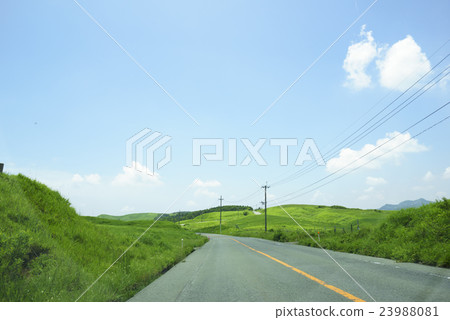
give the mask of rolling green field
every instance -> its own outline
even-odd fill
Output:
[[[272,207],[267,209],[268,232],[264,232],[264,214],[262,209],[258,211],[263,214],[258,215],[249,210],[236,212],[228,211],[222,212],[222,234],[255,237],[284,242],[293,242],[303,245],[319,247],[319,245],[326,249],[387,258],[403,262],[412,262],[450,268],[450,200],[445,199],[421,207],[392,211],[350,209],[339,206],[287,205],[283,206],[284,210],[279,207]],[[184,220],[179,222],[184,228],[198,232],[213,233],[219,233],[219,212],[212,212],[201,215],[189,220]],[[297,225],[289,215],[296,220],[301,227]]]
[[[150,225],[152,221],[123,221],[79,216],[67,200],[45,186],[22,175],[0,174],[0,301],[75,301]],[[158,221],[79,301],[125,301],[160,275],[185,257],[197,247],[202,245],[208,240],[171,222]],[[181,248],[181,239],[184,239],[184,246]]]
[[[338,231],[345,230],[349,232],[353,226],[355,231],[359,222],[360,228],[365,228],[374,227],[386,220],[390,213],[389,211],[353,209],[336,206],[294,205],[286,205],[282,207],[290,214],[288,215],[279,207],[272,207],[267,209],[268,230],[274,231],[279,230],[287,232],[294,232],[299,229],[298,225],[288,216],[291,215],[302,227],[310,232],[318,231],[323,232],[333,230],[335,226]],[[250,235],[253,233],[258,234],[264,230],[264,210],[258,210],[259,216],[249,209],[244,211],[226,211],[222,212],[222,232],[227,234],[240,235]],[[219,228],[219,212],[212,212],[197,216],[195,219],[179,221],[186,228],[198,232],[218,232]]]
[[[103,214],[99,215],[98,218],[114,220],[127,221],[149,220],[153,220],[159,216],[161,214],[155,213],[131,213],[133,214],[128,214],[119,216]]]

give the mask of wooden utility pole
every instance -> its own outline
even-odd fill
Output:
[[[267,188],[269,188],[266,181],[266,185],[261,187],[264,188],[265,192],[265,202],[264,200],[265,208],[265,232],[267,232]]]
[[[220,201],[220,234],[221,232],[221,222],[222,218],[221,220],[222,214],[222,201],[224,200],[221,195],[219,199]]]

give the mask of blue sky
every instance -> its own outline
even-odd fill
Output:
[[[258,184],[269,183],[269,204],[288,203],[338,204],[351,207],[376,208],[384,204],[422,197],[431,200],[450,195],[450,152],[448,146],[450,120],[407,142],[410,137],[450,114],[447,106],[406,133],[402,131],[450,100],[450,80],[444,71],[450,60],[446,59],[435,69],[430,69],[450,52],[449,36],[449,1],[379,1],[339,39],[281,99],[252,126],[253,121],[287,88],[371,5],[373,1],[162,1],[77,1],[94,19],[197,121],[198,125],[141,69],[73,0],[61,1],[2,1],[0,5],[1,74],[0,79],[0,161],[10,173],[23,173],[49,185],[68,198],[80,214],[88,215],[191,210],[217,205],[221,194],[229,204],[255,193],[240,204],[256,205],[264,196]],[[398,101],[404,100],[443,71],[442,79],[394,117],[351,146],[340,145],[336,154],[326,160],[327,164],[287,183],[274,183],[305,167],[295,167],[294,162],[305,139],[312,138],[322,155],[385,107],[424,74],[429,74]],[[171,161],[151,176],[126,168],[126,140],[145,128],[170,136]],[[237,166],[229,166],[226,160],[230,151],[225,148],[225,161],[203,161],[201,166],[192,166],[192,143],[195,138],[208,139],[237,139]],[[370,156],[398,147],[384,157],[376,159],[336,181],[298,197],[284,197],[340,169],[337,176],[352,167],[343,168],[375,146],[384,144]],[[240,139],[247,139],[254,144],[260,139],[267,139],[260,152],[268,164],[260,167],[254,159],[246,166],[240,164],[248,154]],[[279,165],[279,147],[269,145],[270,139],[297,139],[299,146],[289,146],[288,166]],[[162,147],[154,154],[159,160],[165,155]]]

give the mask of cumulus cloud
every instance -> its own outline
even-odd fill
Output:
[[[205,196],[211,198],[218,198],[219,196],[218,194],[214,192],[209,190],[206,188],[199,188],[201,189],[197,189],[194,193],[195,196]]]
[[[385,179],[380,177],[379,178],[375,177],[370,177],[370,176],[366,178],[366,184],[370,185],[371,186],[375,186],[385,184],[387,183]]]
[[[74,174],[72,178],[72,182],[79,183],[83,182],[84,180],[84,178],[79,174]]]
[[[365,31],[366,25],[363,25],[361,29],[360,35],[363,39],[359,42],[353,44],[348,47],[347,54],[343,64],[343,68],[347,73],[347,78],[344,85],[355,89],[362,89],[370,86],[371,82],[371,76],[366,73],[366,69],[378,54],[377,50],[377,46],[372,35],[372,31]]]
[[[91,184],[100,184],[101,178],[99,174],[89,174],[91,175],[87,175],[85,178],[86,181]]]
[[[341,169],[352,169],[361,166],[372,169],[379,168],[384,163],[391,161],[399,161],[404,154],[419,152],[427,150],[426,146],[419,144],[418,139],[411,139],[411,135],[408,133],[402,134],[398,132],[393,132],[391,133],[387,133],[385,138],[380,139],[374,144],[367,144],[359,150],[355,150],[347,148],[341,150],[339,156],[331,159],[327,162],[326,167],[329,172],[334,172]],[[365,156],[364,155],[370,152],[371,153]],[[363,156],[363,158],[358,159]]]
[[[431,171],[429,171],[424,175],[423,180],[425,181],[429,181],[433,180],[434,176]]]
[[[72,182],[75,183],[81,183],[85,182],[89,184],[93,184],[95,185],[100,184],[101,180],[101,178],[99,174],[93,174],[82,176],[79,174],[74,174],[72,178]]]
[[[444,172],[443,177],[445,179],[450,179],[450,167],[447,167]]]
[[[194,183],[194,185],[197,189],[194,193],[195,196],[205,196],[211,198],[217,198],[220,196],[215,192],[211,191],[207,188],[213,188],[222,186],[220,182],[216,180],[203,181],[199,179]]]
[[[366,178],[366,184],[370,187],[368,187],[362,191],[364,191],[358,198],[358,200],[362,201],[366,201],[370,199],[374,199],[381,200],[385,197],[383,195],[381,192],[377,191],[376,187],[382,185],[386,184],[387,182],[384,178],[380,177],[373,177],[369,176],[367,177]]]
[[[406,89],[426,73],[431,70],[431,65],[426,55],[411,35],[407,35],[404,39],[398,41],[391,46],[377,44],[372,34],[372,31],[366,31],[366,26],[363,25],[360,32],[362,40],[349,46],[347,50],[347,54],[343,64],[343,68],[347,74],[345,86],[355,89],[360,89],[369,87],[372,82],[372,75],[367,72],[373,61],[377,67],[372,71],[378,71],[380,74],[375,77],[379,79],[379,84],[383,87],[402,91]],[[444,79],[440,85],[446,88],[448,80]]]
[[[194,186],[199,187],[217,187],[221,186],[221,183],[218,181],[217,180],[203,181],[199,179],[195,182]]]
[[[125,186],[148,185],[158,185],[162,184],[159,173],[155,173],[152,175],[148,174],[145,167],[139,163],[133,161],[133,167],[123,167],[123,172],[116,175],[112,182],[112,186]]]
[[[405,39],[399,41],[387,49],[383,58],[377,61],[376,63],[380,73],[380,84],[384,87],[391,89],[396,89],[402,91],[406,89],[427,72],[432,69],[429,61],[419,45],[415,41],[412,36],[408,35]]]

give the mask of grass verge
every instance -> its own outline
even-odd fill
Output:
[[[127,222],[79,216],[66,200],[59,193],[49,189],[44,185],[21,175],[0,174],[0,301],[75,301],[89,285],[114,262],[131,243],[150,225],[152,221],[135,221]],[[82,297],[81,301],[125,301],[182,259],[197,247],[203,245],[207,239],[170,222],[158,222]],[[181,249],[181,239],[184,239],[184,245]]]

